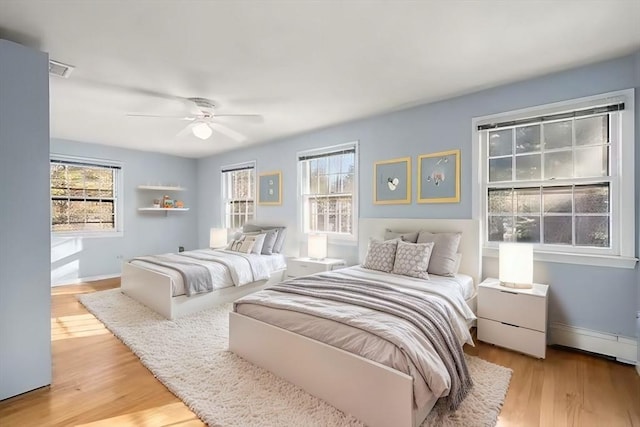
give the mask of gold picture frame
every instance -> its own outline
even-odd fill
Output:
[[[418,186],[417,203],[460,203],[460,149],[451,150],[422,155],[418,156]]]
[[[411,204],[411,183],[412,179],[411,170],[411,165],[412,161],[411,157],[405,157],[381,161],[374,162],[373,191],[373,200],[374,204]]]
[[[270,172],[266,172],[259,174],[258,183],[258,205],[282,205],[282,171],[272,171]]]

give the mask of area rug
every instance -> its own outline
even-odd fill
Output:
[[[299,388],[245,361],[228,350],[228,320],[229,304],[175,320],[168,320],[121,293],[118,289],[78,295],[79,301],[139,357],[143,364],[170,390],[209,426],[361,426],[359,422]],[[467,361],[474,383],[473,390],[456,412],[451,412],[441,405],[437,405],[422,426],[494,426],[507,391],[512,370],[466,355]]]

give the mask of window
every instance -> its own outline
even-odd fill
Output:
[[[54,156],[50,161],[51,211],[51,230],[55,233],[87,234],[106,233],[116,233],[121,231],[121,222],[119,218],[119,203],[121,166],[113,162],[100,160]]]
[[[247,222],[255,218],[255,162],[230,166],[222,168],[222,194],[224,210],[225,227],[233,229],[240,228]]]
[[[544,251],[634,257],[633,238],[625,238],[633,224],[633,197],[633,178],[625,181],[623,170],[633,176],[633,113],[632,96],[605,96],[585,102],[576,101],[571,105],[534,112],[529,111],[529,116],[513,113],[495,116],[489,121],[480,119],[476,122],[481,163],[481,201],[485,246],[491,248],[503,241],[526,242],[534,244],[538,250]],[[623,154],[631,158],[631,162],[624,159]]]
[[[354,143],[324,149],[305,152],[298,155],[301,208],[302,229],[304,233],[317,232],[327,233],[335,237],[341,237],[349,239],[356,239],[357,202],[356,198],[357,190],[357,147]]]

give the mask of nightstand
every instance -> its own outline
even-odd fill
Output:
[[[488,278],[479,285],[478,292],[478,312],[477,335],[479,340],[524,353],[539,358],[545,358],[546,346],[548,285],[540,284],[534,284],[532,289],[518,289],[501,286],[498,279]]]
[[[308,275],[316,273],[329,271],[341,268],[346,267],[346,262],[342,259],[327,258],[321,259],[303,258],[297,257],[299,258],[291,258],[287,259],[287,277],[290,278]]]

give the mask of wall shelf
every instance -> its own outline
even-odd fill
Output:
[[[138,211],[163,211],[167,212],[172,211],[187,211],[190,209],[188,208],[163,208],[145,207],[141,207],[143,208],[138,208]]]

